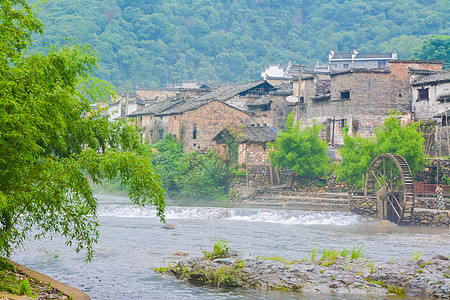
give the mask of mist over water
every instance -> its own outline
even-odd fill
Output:
[[[211,250],[214,239],[225,238],[232,249],[241,252],[243,257],[270,256],[276,255],[290,259],[310,258],[312,246],[321,254],[322,249],[348,249],[362,245],[367,259],[382,261],[412,259],[414,253],[421,252],[425,259],[437,254],[450,255],[450,232],[449,228],[425,227],[404,227],[382,223],[347,212],[323,212],[259,208],[199,207],[167,206],[166,221],[175,226],[174,230],[163,230],[153,207],[140,208],[129,204],[128,199],[121,197],[99,196],[99,205],[100,236],[93,262],[86,265],[83,254],[75,254],[73,250],[64,246],[64,241],[57,238],[51,241],[28,242],[24,249],[13,255],[12,259],[29,267],[86,292],[94,299],[300,299],[369,299],[365,298],[352,298],[296,294],[267,293],[235,289],[227,290],[205,287],[198,287],[153,273],[155,268],[167,266],[168,262],[177,258],[171,254],[176,251],[187,251],[190,257],[201,256],[203,250]]]

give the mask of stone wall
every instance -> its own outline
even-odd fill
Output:
[[[349,201],[350,211],[364,216],[375,217],[376,217],[377,213],[377,211],[376,198],[366,197],[365,197],[361,195],[353,194],[349,194],[350,199]]]
[[[430,226],[428,225],[441,226],[449,226],[450,224],[450,213],[444,212],[419,211],[415,211],[413,215],[413,222],[411,222],[415,225],[423,225]]]
[[[236,125],[249,123],[248,122],[249,115],[239,110],[229,106],[219,101],[212,101],[194,110],[188,111],[184,113],[180,117],[180,127],[183,145],[185,151],[207,151],[215,146],[213,139],[223,128],[230,124]],[[194,140],[194,125],[196,130],[196,135]],[[171,126],[175,129],[177,126]]]
[[[326,179],[317,179],[309,181],[302,178],[296,177],[293,182],[292,187],[293,191],[304,192],[309,192],[330,193],[340,193],[345,192],[349,189],[347,183],[343,183],[336,181],[336,175],[331,175]]]

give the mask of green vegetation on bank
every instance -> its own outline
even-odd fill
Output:
[[[29,280],[26,278],[21,279],[17,277],[15,273],[11,272],[16,268],[8,262],[4,258],[0,258],[0,292],[18,295],[24,295],[35,298],[37,297],[37,292],[38,292],[37,288],[31,288]]]
[[[97,216],[98,203],[92,192],[91,182],[98,184],[105,179],[113,180],[117,175],[122,184],[129,186],[128,196],[133,203],[139,205],[152,204],[156,206],[158,216],[163,222],[165,205],[163,189],[148,155],[147,148],[142,145],[135,129],[124,123],[111,122],[97,111],[92,111],[90,104],[109,99],[111,86],[91,75],[98,60],[89,47],[69,44],[59,47],[51,47],[46,54],[39,52],[31,54],[25,52],[31,45],[31,33],[42,33],[43,27],[25,0],[1,0],[0,5],[0,205],[0,254],[7,256],[33,234],[36,239],[61,235],[69,246],[73,245],[76,252],[86,250],[87,260],[92,259],[95,244],[99,235]]]
[[[360,188],[362,185],[362,175],[366,173],[373,159],[378,155],[384,153],[397,153],[406,159],[414,175],[423,169],[425,161],[424,146],[425,141],[422,133],[418,131],[419,122],[414,122],[407,126],[402,125],[398,114],[391,114],[391,116],[385,120],[382,126],[375,129],[376,138],[364,138],[359,136],[353,137],[347,134],[344,138],[344,145],[339,151],[342,157],[342,159],[336,171],[339,180],[348,182],[350,186],[356,183]]]
[[[68,37],[73,37],[80,43],[90,44],[100,55],[101,61],[95,74],[100,78],[107,80],[119,88],[142,86],[164,86],[185,80],[194,80],[224,82],[243,82],[260,78],[261,69],[269,64],[278,63],[285,65],[290,59],[294,65],[299,63],[313,65],[318,61],[326,64],[330,49],[340,52],[349,52],[356,47],[360,53],[391,52],[395,47],[400,59],[408,59],[414,56],[421,59],[448,59],[448,46],[447,58],[437,55],[423,55],[412,50],[422,45],[422,40],[432,35],[450,35],[449,27],[450,3],[446,0],[399,0],[395,1],[363,0],[320,0],[316,1],[294,0],[243,0],[239,1],[217,0],[191,0],[187,1],[171,0],[158,1],[138,0],[46,0],[38,12],[46,29],[46,34],[35,37],[35,49],[42,50],[48,45],[62,45]]]
[[[327,143],[318,137],[320,131],[323,127],[315,124],[304,129],[300,129],[301,124],[295,123],[293,111],[287,116],[286,125],[286,132],[281,132],[274,142],[267,144],[273,149],[268,155],[271,162],[275,167],[289,168],[300,177],[310,179],[320,178],[326,175],[329,168],[328,162],[329,158],[327,152]]]
[[[153,162],[157,171],[161,176],[162,182],[167,196],[174,199],[207,200],[227,200],[227,167],[216,153],[212,150],[204,154],[200,154],[196,152],[184,153],[181,143],[178,142],[176,138],[170,135],[166,135],[162,140],[153,145],[157,151],[153,156]]]

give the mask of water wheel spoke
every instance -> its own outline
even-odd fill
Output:
[[[391,195],[387,197],[388,201],[391,205],[391,207],[397,216],[398,216],[399,220],[401,219],[401,216],[393,202],[392,198],[396,200],[395,201],[398,207],[401,207],[397,199],[394,195]]]
[[[378,184],[379,184],[380,188],[383,186],[380,182],[374,171],[372,169],[372,173]]]
[[[365,179],[365,194],[373,193],[377,193],[381,192],[382,200],[385,206],[377,213],[380,216],[386,217],[390,220],[397,223],[403,223],[411,221],[414,208],[414,182],[412,173],[408,164],[404,158],[397,154],[384,153],[380,155],[373,160],[370,166]]]

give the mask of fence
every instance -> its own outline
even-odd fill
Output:
[[[435,192],[437,184],[427,184],[423,182],[415,182],[414,185],[415,194],[418,195],[436,195],[436,192]],[[443,194],[446,195],[450,195],[450,185],[440,185],[443,189]]]

